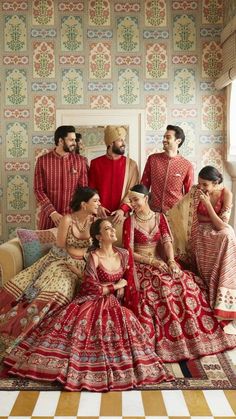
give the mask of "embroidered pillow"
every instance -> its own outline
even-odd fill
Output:
[[[33,263],[46,254],[55,243],[56,239],[57,228],[46,230],[35,230],[21,229],[17,229],[17,235],[19,239],[23,254],[23,264],[24,268],[31,266]]]

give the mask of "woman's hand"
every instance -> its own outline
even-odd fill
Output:
[[[119,280],[115,285],[115,289],[118,290],[119,290],[125,287],[126,285],[127,287],[127,281],[123,278]]]
[[[117,290],[117,292],[116,297],[117,295],[118,300],[122,300],[124,296],[124,287]]]
[[[150,264],[155,267],[159,269],[159,270],[161,270],[159,271],[164,273],[169,271],[168,268],[167,264],[163,261],[163,260],[154,258],[152,259]]]
[[[177,263],[173,260],[168,263],[168,269],[170,274],[175,277],[179,277],[181,273],[182,272]]]
[[[207,206],[211,205],[210,196],[208,192],[206,192],[206,193],[201,190],[200,193],[200,198],[199,196],[200,201],[206,205]]]

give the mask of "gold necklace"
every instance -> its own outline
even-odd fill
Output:
[[[81,231],[81,233],[84,232],[86,230],[88,223],[88,219],[87,216],[84,222],[79,222],[78,218],[76,218],[74,219],[76,224],[76,226],[80,233]]]
[[[135,216],[139,221],[143,223],[147,222],[151,220],[155,214],[153,211],[151,211],[145,216],[144,217],[144,218],[141,217],[137,214],[135,214]]]

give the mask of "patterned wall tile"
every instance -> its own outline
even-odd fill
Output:
[[[26,123],[20,122],[15,122],[13,123],[8,123],[6,126],[6,157],[9,158],[28,158],[28,126]]]
[[[196,51],[196,27],[195,16],[183,14],[184,15],[178,15],[174,17],[173,28],[173,35],[174,51],[180,51],[184,52],[189,51]]]
[[[12,16],[9,15],[5,16],[4,39],[4,48],[5,52],[21,52],[19,51],[25,52],[27,49],[26,38],[27,40],[26,29],[26,17],[21,15],[14,15]]]
[[[169,37],[169,32],[168,30],[154,29],[148,29],[150,30],[145,29],[143,32],[143,38],[146,39],[161,40],[170,38]]]
[[[175,10],[193,11],[198,10],[199,6],[199,2],[198,1],[188,0],[173,0],[172,3],[172,9]]]
[[[110,109],[111,107],[111,96],[105,95],[94,95],[90,97],[90,108],[93,109]]]
[[[13,109],[9,109],[5,108],[4,111],[4,118],[9,119],[21,119],[26,120],[24,119],[29,119],[30,115],[30,111],[27,109],[16,109],[18,108]]]
[[[164,91],[164,92],[169,90],[170,88],[170,83],[168,82],[159,82],[153,81],[155,82],[149,81],[148,82],[144,82],[144,91],[151,92],[160,92]]]
[[[22,105],[27,105],[28,103],[27,80],[27,75],[26,70],[19,69],[15,68],[15,69],[6,71],[5,88],[5,105],[7,106],[11,105],[15,106]]]
[[[147,44],[146,47],[146,78],[149,79],[158,79],[167,78],[168,76],[168,62],[167,47],[165,44],[155,43],[153,44]]]
[[[101,43],[91,43],[89,47],[90,47],[89,58],[89,75],[90,79],[111,79],[111,46],[110,44],[105,42],[103,43],[99,42]]]
[[[117,2],[114,6],[114,11],[117,12],[121,13],[123,12],[125,13],[140,12],[141,8],[141,4],[140,6],[139,2],[134,2],[128,1],[128,2],[121,3],[123,2]]]
[[[113,90],[113,83],[111,82],[90,82],[87,87],[88,89],[88,91],[91,91],[96,92],[94,91],[101,92],[112,92]]]
[[[222,24],[223,22],[223,1],[221,0],[203,0],[202,3],[202,23],[207,24]]]
[[[125,16],[127,17],[121,17],[117,19],[117,51],[126,53],[135,52],[133,53],[139,52],[139,38],[138,19],[135,17],[129,16]]]
[[[29,210],[29,178],[25,175],[7,175],[7,210],[10,211],[12,210],[19,211]]]
[[[57,91],[57,83],[53,82],[48,82],[42,81],[44,82],[34,82],[31,84],[31,88],[33,92],[52,92]]]
[[[222,70],[223,63],[222,60],[222,50],[219,43],[217,43],[213,41],[209,42],[204,42],[203,44],[202,59],[202,77],[205,78],[210,78],[214,80],[215,79],[219,76]]]
[[[64,16],[61,20],[61,50],[63,51],[67,51],[71,52],[76,51],[82,51],[83,49],[83,37],[82,22],[82,18],[79,16]]]
[[[209,164],[215,166],[222,174],[224,165],[223,162],[223,149],[219,147],[214,147],[216,148],[211,147],[202,151],[202,167]]]
[[[139,84],[139,74],[138,70],[128,68],[123,70],[123,69],[118,71],[118,83],[117,81],[118,89],[118,104],[121,105],[137,105],[140,103]]]
[[[18,55],[4,55],[3,58],[3,64],[6,65],[15,65],[13,66],[20,65],[24,65],[24,66],[29,64],[29,57],[25,55],[20,56]]]
[[[55,78],[55,61],[54,52],[55,46],[53,42],[38,42],[34,41],[33,44],[33,77],[36,78]]]
[[[35,96],[34,99],[34,130],[37,131],[53,131],[55,128],[55,97],[51,96],[47,96],[43,95],[45,96]]]
[[[88,1],[89,19],[89,25],[94,26],[105,26],[110,25],[110,1],[106,0],[99,0],[93,1],[95,0],[90,0]]]
[[[33,25],[53,25],[54,23],[54,1],[52,0],[32,0],[32,21]]]
[[[100,29],[88,29],[87,32],[87,38],[90,39],[111,39],[113,36],[113,32],[112,30]]]
[[[182,104],[184,105],[189,104],[191,105],[196,103],[196,81],[195,70],[191,69],[184,68],[175,70],[174,75],[174,104]]]
[[[32,28],[30,33],[32,38],[42,39],[51,38],[56,38],[57,36],[57,30],[53,28],[47,28],[49,29],[43,28]]]
[[[132,55],[127,55],[123,56],[119,55],[120,56],[116,56],[115,60],[115,64],[118,66],[140,66],[142,61],[142,57],[137,55],[131,56]]]
[[[166,17],[166,0],[154,0],[156,1],[145,0],[145,25],[148,26],[156,26],[160,27],[163,26],[167,26]]]
[[[162,130],[166,127],[167,123],[167,97],[162,95],[148,95],[146,98],[146,129],[149,130],[158,131]]]
[[[176,65],[182,65],[180,66],[187,65],[193,65],[197,64],[198,60],[198,56],[196,55],[188,55],[184,54],[178,55],[180,54],[176,54],[172,56],[172,63]]]
[[[59,64],[64,65],[68,65],[72,66],[79,65],[83,65],[85,62],[85,57],[81,55],[75,54],[71,54],[69,55],[60,55],[59,58]]]
[[[54,145],[54,136],[46,135],[33,135],[32,138],[32,144],[36,145],[40,144],[45,145]]]
[[[202,130],[217,131],[222,131],[224,126],[224,109],[225,99],[223,96],[217,95],[211,95],[207,96],[203,96],[202,99]]]
[[[82,12],[84,9],[84,2],[79,0],[74,1],[66,0],[58,0],[58,10],[61,12]]]
[[[2,10],[6,12],[14,12],[27,11],[28,9],[28,0],[27,1],[19,0],[8,0],[6,1],[2,0]]]
[[[61,100],[62,104],[71,105],[79,104],[83,104],[84,100],[83,85],[83,73],[81,70],[72,68],[73,69],[66,69],[62,70],[61,85],[61,94],[62,98]]]

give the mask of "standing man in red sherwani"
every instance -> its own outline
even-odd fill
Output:
[[[183,130],[178,126],[168,125],[164,134],[163,145],[164,152],[159,153],[155,153],[149,156],[142,176],[141,183],[149,189],[151,188],[151,199],[150,206],[153,211],[165,212],[176,204],[190,189],[193,183],[194,173],[192,164],[186,159],[179,154],[178,150],[185,140],[185,135]]]
[[[51,151],[46,154],[39,157],[36,164],[34,178],[34,190],[37,201],[40,204],[39,229],[48,229],[59,225],[60,220],[64,214],[71,213],[70,204],[73,193],[78,186],[87,186],[88,182],[87,168],[85,159],[75,153],[76,141],[75,127],[71,126],[60,126],[55,130],[54,139],[56,147]]]
[[[92,160],[90,164],[89,175],[89,187],[96,189],[99,193],[101,204],[99,217],[105,217],[112,214],[114,223],[119,223],[123,220],[124,214],[130,210],[128,195],[128,192],[131,187],[138,183],[139,179],[138,167],[135,161],[125,156],[125,139],[127,133],[125,127],[111,126],[106,126],[104,133],[104,140],[107,147],[107,151],[106,155],[101,156]]]

